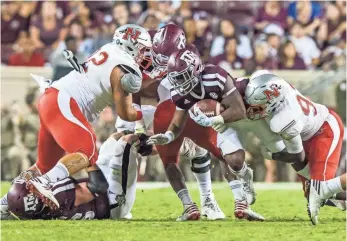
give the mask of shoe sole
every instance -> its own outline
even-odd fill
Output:
[[[45,196],[39,189],[39,188],[35,187],[37,186],[31,182],[30,181],[27,185],[27,189],[28,189],[30,193],[32,193],[42,200],[43,203],[51,209],[53,209],[54,210],[59,208],[60,207],[58,202],[53,195],[53,197],[48,196],[50,195]]]

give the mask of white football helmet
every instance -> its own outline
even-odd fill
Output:
[[[151,38],[148,32],[142,27],[138,25],[132,24],[126,24],[116,29],[115,33],[112,40],[126,52],[133,57],[138,64],[142,64],[141,63],[145,57],[146,52],[150,52],[151,46],[152,48],[152,43]]]
[[[246,88],[245,93],[245,99],[248,105],[247,112],[248,118],[253,120],[260,119],[265,117],[269,114],[274,112],[284,101],[284,88],[287,84],[284,80],[268,71],[260,70],[251,75],[250,80]]]

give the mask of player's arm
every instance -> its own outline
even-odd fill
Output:
[[[303,148],[301,136],[299,135],[293,137],[285,134],[282,134],[283,141],[286,147],[285,149],[280,152],[276,153],[272,153],[272,159],[278,161],[280,161],[288,163],[295,163],[304,162],[305,160],[305,153]]]
[[[224,93],[222,103],[226,109],[221,114],[222,119],[223,117],[224,123],[234,122],[246,118],[246,111],[244,103],[242,98],[240,94],[236,88],[231,77],[228,75],[225,85],[224,89]]]
[[[169,143],[175,140],[181,133],[184,127],[187,120],[188,116],[189,115],[187,110],[180,109],[176,109],[175,113],[171,122],[167,130],[164,134],[162,133],[151,136],[147,142],[149,144],[160,145],[164,145]]]
[[[111,76],[111,83],[116,110],[118,116],[123,120],[132,122],[138,120],[142,119],[142,114],[141,110],[137,109],[133,105],[133,98],[131,93],[132,89],[131,88],[134,83],[138,81],[136,78],[141,78],[132,73],[128,73],[123,69],[118,66],[113,69]]]

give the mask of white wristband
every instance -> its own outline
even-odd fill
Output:
[[[173,132],[171,131],[166,131],[165,134],[168,138],[170,143],[171,142],[175,139],[175,136]]]

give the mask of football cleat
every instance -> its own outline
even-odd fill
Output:
[[[32,193],[39,197],[44,203],[47,206],[51,209],[58,209],[60,205],[58,201],[54,196],[53,192],[51,191],[51,187],[48,180],[42,177],[37,177],[28,181],[27,185],[27,189]]]
[[[235,203],[235,207],[234,214],[237,219],[246,219],[249,221],[264,221],[265,219],[263,216],[253,211],[249,206],[247,201],[245,200],[236,200]]]
[[[343,211],[346,211],[346,201],[344,200],[328,199],[327,199],[323,205],[325,205],[335,207]]]
[[[132,214],[130,212],[128,213],[124,216],[124,219],[129,220],[133,219],[132,218]]]
[[[197,205],[195,204],[197,203],[191,203],[193,204],[185,205],[184,206],[184,211],[181,216],[176,219],[176,221],[180,221],[195,220],[199,220],[200,216],[200,213]]]
[[[201,201],[202,205],[201,210],[201,215],[206,217],[209,220],[214,220],[225,219],[225,215],[224,214],[220,208],[213,194],[211,194],[205,198],[202,198]]]
[[[320,207],[324,204],[325,200],[321,198],[320,193],[320,185],[321,185],[320,181],[315,180],[311,180],[309,181],[305,181],[307,182],[306,187],[308,188],[307,192],[308,194],[308,198],[307,211],[311,221],[313,225],[317,225],[319,216]]]
[[[243,187],[243,189],[246,195],[246,199],[248,204],[251,205],[255,203],[256,199],[256,193],[254,189],[253,182],[253,170],[249,167],[248,166],[247,171],[248,172],[241,180]]]

